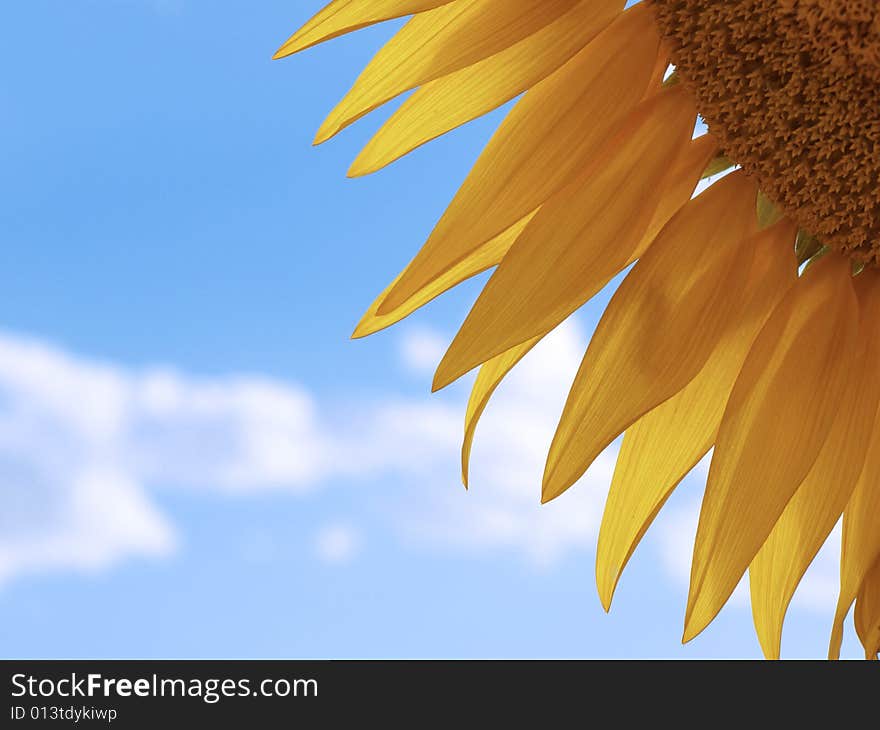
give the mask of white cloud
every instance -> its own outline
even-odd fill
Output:
[[[0,497],[4,506],[0,522],[0,582],[20,573],[56,568],[94,570],[130,557],[168,555],[176,545],[173,527],[154,503],[148,489],[167,485],[236,491],[278,488],[305,490],[315,485],[329,458],[318,438],[313,402],[302,390],[256,378],[191,379],[163,369],[139,373],[77,358],[42,343],[0,335]]]
[[[169,554],[175,547],[173,527],[151,499],[152,490],[176,487],[242,493],[270,490],[300,493],[318,489],[335,480],[354,482],[395,473],[395,482],[415,486],[404,500],[390,500],[387,511],[392,525],[408,540],[455,548],[501,548],[521,551],[535,564],[546,564],[573,548],[588,548],[594,536],[611,458],[603,457],[591,473],[598,484],[542,508],[539,503],[540,471],[558,413],[582,353],[586,337],[569,323],[550,336],[503,385],[480,427],[474,452],[472,492],[466,495],[457,482],[464,403],[436,397],[348,403],[339,422],[302,387],[255,376],[197,378],[164,367],[137,371],[80,358],[39,342],[8,335],[0,336],[0,479],[6,528],[0,536],[0,581],[21,572],[60,568],[93,569],[131,557]],[[441,351],[438,336],[418,330],[402,342],[402,363],[427,371]]]
[[[464,407],[456,407],[455,425],[446,444],[448,452],[443,459],[443,471],[423,474],[436,488],[426,489],[402,510],[399,519],[409,542],[424,542],[460,550],[507,550],[522,553],[529,562],[540,568],[551,564],[571,551],[590,551],[594,544],[615,457],[614,448],[603,454],[576,487],[554,502],[540,506],[540,485],[546,454],[569,388],[582,357],[588,339],[573,320],[562,325],[524,359],[497,390],[478,427],[473,450],[469,493],[455,487],[450,477],[457,476]]]
[[[342,564],[350,562],[361,549],[361,537],[359,531],[347,524],[334,523],[323,526],[314,537],[314,549],[317,556],[322,562],[333,564]]]
[[[52,474],[41,473],[31,465],[23,465],[27,471],[5,472],[0,490],[5,505],[1,523],[4,535],[0,539],[0,584],[20,573],[38,572],[47,568],[60,568],[93,571],[106,568],[134,555],[156,557],[169,555],[176,545],[173,529],[138,486],[119,473],[92,471],[86,466],[68,476],[67,484],[59,484]]]
[[[548,567],[569,553],[592,552],[617,450],[609,446],[574,489],[548,505],[539,505],[541,473],[551,437],[588,338],[574,320],[556,330],[528,356],[498,389],[477,430],[471,468],[471,491],[465,492],[458,481],[464,397],[387,398],[377,404],[350,397],[340,418],[334,419],[332,404],[319,403],[301,386],[256,376],[196,377],[162,367],[138,371],[87,360],[35,341],[0,333],[0,498],[5,506],[0,521],[0,584],[20,573],[53,570],[99,570],[131,558],[166,556],[178,545],[174,527],[153,501],[153,490],[175,488],[217,490],[240,495],[270,490],[302,495],[338,482],[351,484],[380,478],[388,487],[355,498],[378,500],[380,513],[405,544],[444,551],[504,551],[517,553],[536,568]],[[695,502],[666,510],[644,549],[657,548],[670,573],[686,585],[699,505]],[[837,577],[833,546],[816,563],[795,600],[795,609],[826,610]],[[314,536],[315,555],[330,562],[351,559],[363,541],[358,526],[328,524]],[[401,342],[401,364],[428,376],[442,353],[445,340],[426,330],[412,330]]]
[[[443,356],[448,346],[448,340],[433,330],[422,328],[412,328],[404,333],[400,346],[400,352],[404,365],[415,373],[420,374],[428,374],[432,373]]]
[[[85,367],[64,355],[30,342],[0,337],[0,498],[4,507],[0,520],[0,582],[22,572],[30,572],[52,567],[91,570],[103,568],[133,555],[158,556],[172,552],[175,542],[173,528],[115,456],[118,451],[115,436],[122,430],[126,415],[124,404],[125,385],[114,370],[97,366]]]

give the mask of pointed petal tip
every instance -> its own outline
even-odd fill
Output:
[[[324,41],[314,38],[314,34],[310,34],[306,25],[298,30],[284,42],[272,56],[272,60],[278,60],[295,55],[312,47]]]
[[[684,646],[698,636],[706,627],[705,625],[701,626],[694,621],[694,601],[689,598],[688,604],[685,615],[684,627],[681,642]]]
[[[553,497],[549,493],[546,482],[542,484],[541,499],[541,504],[546,504],[551,501]]]
[[[287,41],[279,47],[273,55],[271,60],[279,60],[293,55],[303,49],[296,44],[291,42],[292,39]]]
[[[352,163],[348,171],[349,177],[364,177],[375,173],[389,165],[393,160],[389,161],[380,159],[374,159],[363,150],[358,155]]]
[[[545,481],[542,486],[541,503],[544,504],[548,503],[559,497],[568,487],[559,488],[559,485],[554,481]]]
[[[367,311],[357,324],[349,339],[356,340],[362,339],[378,331],[372,326],[375,319],[371,312]]]
[[[681,640],[681,644],[685,645],[691,642],[700,632],[693,630],[690,626],[686,625],[684,629],[683,634]]]
[[[597,559],[596,580],[597,591],[601,605],[606,613],[610,613],[618,581],[620,576],[620,572],[613,576],[603,569],[604,567]]]
[[[360,158],[356,158],[347,171],[346,176],[350,179],[354,179],[367,176],[375,171],[361,163]]]
[[[548,465],[545,469],[545,472],[542,480],[541,497],[541,504],[547,504],[558,496],[561,492],[556,489],[553,480],[553,474]]]
[[[779,660],[781,657],[781,636],[767,635],[756,623],[756,631],[759,644],[765,660]]]
[[[449,358],[448,360],[449,350],[441,361],[436,370],[432,385],[432,392],[436,392],[445,388],[466,374],[470,370],[462,370],[459,368],[452,368],[449,364]]]
[[[848,605],[847,611],[843,612],[839,607],[835,617],[829,642],[828,657],[829,660],[839,660],[841,651],[843,635],[843,623],[848,612]]]
[[[313,146],[318,146],[328,141],[341,131],[341,127],[331,121],[332,117],[328,117],[320,126],[316,133],[312,143]]]
[[[686,610],[685,617],[684,630],[682,640],[683,645],[688,643],[705,631],[715,618],[717,612],[707,619],[705,610],[699,611],[697,609],[698,600],[689,598],[688,606]]]
[[[561,477],[558,468],[559,464],[559,460],[552,460],[552,454],[548,457],[542,481],[542,503],[547,503],[560,496],[575,483],[577,479],[572,480]]]

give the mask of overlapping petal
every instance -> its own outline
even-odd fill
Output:
[[[473,386],[466,411],[465,428],[461,457],[462,467],[462,478],[464,485],[468,486],[469,461],[472,444],[477,424],[492,395],[503,379],[542,338],[540,335],[497,356],[482,366]]]
[[[361,319],[352,336],[356,338],[364,337],[386,328],[398,322],[449,289],[499,263],[534,215],[533,212],[496,237],[477,248],[450,269],[442,269],[400,305],[384,314],[378,314],[377,310],[387,294],[403,274],[398,276],[377,298]]]
[[[545,203],[514,244],[482,292],[436,371],[434,387],[439,389],[476,366],[529,339],[547,333],[601,289],[624,266],[640,254],[639,246],[662,193],[662,183],[679,152],[688,142],[696,113],[683,89],[673,89],[645,100],[630,118],[621,133],[609,141],[592,165],[574,182]]]
[[[880,561],[879,559],[863,581],[856,603],[854,618],[857,633],[864,647],[866,659],[877,659],[880,652]]]
[[[875,272],[869,270],[855,280],[860,306],[860,319],[858,349],[851,371],[846,374],[846,385],[834,422],[818,457],[750,567],[751,599],[756,629],[765,655],[769,658],[779,658],[783,623],[786,611],[797,586],[815,556],[840,518],[861,474],[880,398],[880,339],[875,334],[880,331],[880,279]]]
[[[813,466],[831,427],[853,362],[859,315],[848,259],[832,255],[806,273],[778,305],[751,348],[727,404],[716,442],[696,538],[683,640],[688,641],[706,627],[728,599],[795,492]]]
[[[425,84],[406,100],[369,142],[350,168],[349,176],[358,176],[374,172],[427,142],[494,109],[534,86],[556,70],[582,49],[617,16],[623,5],[621,0],[581,0],[574,7],[553,22],[508,48],[478,62]]]
[[[286,41],[275,54],[273,58],[277,59],[288,56],[325,41],[356,30],[388,20],[426,11],[451,3],[453,0],[334,0],[320,11]]]
[[[742,308],[732,314],[721,338],[700,372],[683,390],[648,413],[627,430],[619,454],[600,529],[597,552],[597,584],[602,605],[608,610],[619,578],[634,549],[677,484],[709,450],[715,439],[729,394],[754,339],[776,305],[798,276],[794,259],[779,254],[794,239],[794,226],[787,221],[757,233],[740,245],[754,247]]]
[[[829,657],[838,658],[842,641],[843,621],[869,573],[880,558],[880,420],[875,422],[863,468],[856,487],[844,512],[840,577],[841,582],[839,598],[835,615],[829,649]]]
[[[441,270],[453,267],[472,251],[536,209],[579,174],[592,159],[598,149],[639,102],[648,83],[659,41],[646,8],[638,6],[626,11],[568,63],[529,91],[513,108],[486,147],[431,236],[377,310],[382,315],[401,304]]]
[[[623,282],[609,304],[597,328],[571,390],[551,446],[544,475],[542,500],[555,499],[579,478],[603,449],[640,417],[685,387],[705,364],[720,339],[731,315],[740,307],[753,249],[737,245],[755,231],[755,185],[742,175],[735,172],[686,204],[665,228]]]
[[[664,81],[668,58],[648,2],[623,11],[624,0],[334,0],[285,43],[275,57],[285,56],[342,34],[396,17],[413,16],[377,54],[316,134],[319,143],[395,96],[416,89],[360,153],[348,173],[355,176],[375,171],[417,147],[525,93],[504,120],[420,252],[373,304],[354,331],[357,338],[387,327],[467,278],[498,266],[436,371],[435,390],[481,364],[467,407],[461,476],[467,486],[469,456],[477,423],[498,384],[542,338],[629,264],[638,261],[610,302],[580,367],[547,458],[542,498],[546,502],[566,490],[613,439],[626,430],[599,537],[596,583],[607,609],[621,572],[642,536],[680,479],[716,444],[695,545],[684,638],[689,641],[715,617],[749,566],[756,628],[766,656],[778,657],[784,617],[797,583],[843,511],[841,589],[828,653],[839,654],[843,620],[855,601],[854,624],[868,656],[876,657],[880,644],[880,370],[880,275],[870,270],[853,279],[849,263],[802,230],[796,233],[813,254],[799,279],[792,254],[793,224],[781,218],[783,210],[757,191],[741,171],[689,200],[701,171],[715,158],[715,172],[733,165],[709,135],[690,141],[695,109],[687,85]]]
[[[658,231],[691,196],[700,173],[714,153],[716,142],[707,135],[691,142],[681,151],[663,182],[660,202],[641,242],[625,265],[629,265],[636,256],[646,249],[654,239]],[[503,379],[544,336],[539,335],[496,356],[482,366],[472,390],[467,413],[462,451],[462,471],[464,483],[468,484],[468,465],[472,443],[478,421],[497,387]]]
[[[317,133],[315,143],[324,142],[350,124],[401,93],[481,61],[529,37],[557,19],[575,5],[579,0],[458,0],[453,3],[416,15],[378,52],[360,75],[352,88],[328,116]]]

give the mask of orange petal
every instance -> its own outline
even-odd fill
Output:
[[[637,249],[661,195],[662,184],[676,155],[688,141],[696,113],[684,89],[676,89],[647,99],[634,113],[618,137],[614,138],[581,177],[546,203],[512,247],[480,295],[437,370],[434,387],[441,388],[474,367],[520,343],[549,331],[595,294],[630,261],[641,253]]]
[[[880,650],[880,560],[878,560],[865,578],[857,598],[854,619],[857,632],[865,650],[865,659],[876,659]]]
[[[702,631],[721,609],[815,461],[829,431],[853,361],[859,314],[848,260],[833,255],[805,274],[781,301],[755,341],[734,386],[720,426],[696,536],[684,637],[686,642]]]
[[[659,42],[650,13],[640,4],[626,11],[566,65],[530,90],[511,111],[481,155],[456,196],[420,252],[378,309],[381,315],[400,305],[439,271],[452,267],[476,248],[527,215],[583,171],[584,166],[639,101],[648,82]]]
[[[639,247],[641,251],[645,251],[672,217],[690,200],[699,181],[702,172],[717,152],[717,141],[711,135],[707,134],[691,141],[678,156],[669,170],[669,174],[661,186],[663,190],[659,203],[643,236],[643,240]]]
[[[861,313],[858,348],[852,372],[847,375],[846,387],[833,424],[818,457],[750,567],[751,598],[756,629],[765,654],[769,658],[779,658],[783,622],[789,604],[799,582],[842,514],[861,473],[880,399],[880,339],[873,335],[880,329],[880,278],[873,272],[867,272],[855,280]]]
[[[781,255],[794,239],[796,227],[793,223],[781,223],[756,234],[742,246],[754,246],[752,264],[744,290],[746,298],[741,309],[731,321],[702,370],[683,390],[648,413],[627,430],[619,454],[600,529],[597,552],[597,584],[602,605],[608,610],[619,578],[633,551],[674,488],[708,451],[714,442],[728,397],[751,345],[775,306],[798,277],[794,256]]]
[[[465,423],[465,433],[461,452],[462,478],[464,485],[468,486],[469,461],[473,439],[478,422],[492,395],[503,379],[542,338],[542,335],[519,345],[497,356],[483,365],[480,370],[472,389],[467,409]]]
[[[621,12],[622,0],[599,0],[592,2],[582,0],[569,11],[550,24],[508,48],[478,62],[426,84],[413,93],[372,138],[350,168],[349,175],[355,177],[372,173],[431,140],[496,108],[529,89],[555,71],[585,46]]]
[[[449,289],[499,263],[534,215],[533,212],[501,234],[476,249],[452,268],[438,273],[399,306],[381,315],[376,312],[387,294],[403,274],[399,275],[374,302],[364,315],[353,333],[352,338],[359,338],[367,336],[395,324]]]
[[[286,41],[272,58],[277,59],[288,56],[322,42],[365,27],[388,20],[426,11],[450,3],[452,0],[334,0],[320,11]]]
[[[657,55],[649,84],[649,94],[652,89],[656,91],[661,88],[667,71],[669,67],[669,53],[662,44]]]
[[[740,302],[750,263],[751,247],[739,248],[738,244],[755,231],[755,186],[743,175],[734,173],[689,202],[665,228],[623,282],[609,304],[597,328],[575,380],[551,447],[544,475],[543,501],[553,499],[570,487],[609,443],[639,418],[686,386],[705,364]]]
[[[880,419],[875,421],[863,469],[856,487],[844,512],[841,563],[841,585],[829,649],[829,657],[838,658],[842,640],[843,622],[868,573],[880,558]]]
[[[316,136],[315,143],[322,143],[355,121],[401,93],[476,63],[514,45],[551,23],[573,7],[577,0],[461,0],[415,16],[380,50],[360,75],[352,88],[328,116]]]
[[[542,335],[516,346],[488,361],[481,368],[472,390],[467,413],[462,452],[462,472],[464,485],[468,485],[468,467],[472,443],[478,422],[492,395],[502,380],[541,339]],[[651,225],[655,226],[659,220],[665,223],[678,208],[690,197],[700,170],[705,166],[706,159],[712,156],[716,144],[707,135],[689,143],[679,155],[663,185],[664,193]],[[644,251],[655,236],[644,235],[636,253]]]

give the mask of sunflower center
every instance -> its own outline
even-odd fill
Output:
[[[682,79],[697,101],[698,109],[727,156],[755,178],[763,192],[811,235],[858,261],[880,265],[880,4],[877,0],[650,0],[659,29]]]

